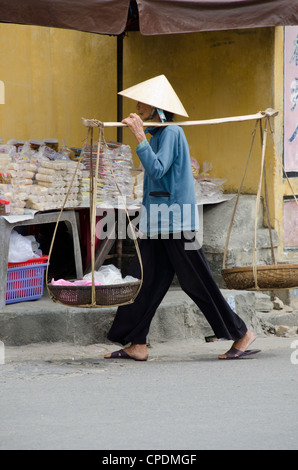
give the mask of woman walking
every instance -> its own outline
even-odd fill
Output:
[[[259,352],[258,350],[248,350],[249,345],[256,339],[254,333],[248,329],[242,319],[231,309],[214,280],[211,271],[196,237],[199,226],[197,206],[188,144],[183,129],[173,124],[161,127],[148,127],[144,133],[143,121],[162,122],[172,122],[174,115],[188,116],[181,102],[165,76],[161,75],[123,91],[119,94],[137,101],[137,114],[133,113],[123,121],[130,129],[137,142],[136,152],[145,170],[144,181],[144,191],[140,225],[140,230],[143,235],[140,241],[140,248],[144,272],[143,284],[138,296],[133,304],[119,307],[108,337],[110,341],[128,346],[105,356],[106,359],[115,358],[131,359],[144,361],[148,359],[146,340],[154,314],[172,283],[175,272],[182,288],[197,305],[205,316],[217,337],[234,341],[232,348],[218,358],[223,360],[236,359]],[[136,277],[141,276],[137,258],[131,264],[129,274]],[[146,137],[147,133],[152,135],[149,143]]]

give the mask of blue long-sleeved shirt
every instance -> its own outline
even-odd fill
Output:
[[[140,228],[141,232],[148,235],[174,233],[186,231],[198,231],[199,227],[198,213],[188,144],[183,129],[175,125],[164,127],[150,127],[145,131],[151,134],[150,144],[146,139],[136,147],[137,154],[140,159],[145,170],[144,182],[143,205],[141,213]]]

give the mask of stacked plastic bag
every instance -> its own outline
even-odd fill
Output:
[[[210,162],[203,162],[202,171],[199,164],[196,160],[192,159],[191,162],[192,166],[192,170],[194,178],[195,188],[197,200],[200,203],[208,203],[210,200],[215,201],[221,201],[224,189],[223,186],[227,179],[222,179],[213,177],[208,174],[214,168]]]
[[[34,258],[38,258],[43,255],[39,248],[39,244],[36,240],[34,236],[29,236],[25,237],[14,230],[11,233],[10,240],[8,258],[8,263],[22,263]]]
[[[115,181],[116,180],[122,195],[125,199],[127,204],[131,203],[134,199],[133,190],[134,180],[131,174],[131,170],[133,166],[132,152],[130,146],[117,143],[108,143],[108,148],[105,152],[101,152],[100,156],[98,174],[97,199],[98,204],[117,206],[120,202],[122,205],[122,199],[119,199],[120,194]],[[90,148],[85,150],[84,159],[85,168],[89,173],[88,177],[83,178],[83,189],[81,197],[81,202],[90,198],[88,184],[88,179],[90,184],[91,167],[90,158]],[[95,172],[97,152],[93,147],[92,156],[92,162],[93,170]]]
[[[112,285],[137,282],[139,280],[131,276],[127,276],[123,278],[121,272],[118,268],[111,264],[102,266],[98,271],[94,272],[94,282],[96,286],[105,285]],[[51,282],[52,285],[61,286],[92,286],[92,272],[84,276],[83,280],[71,281],[67,281],[63,279],[60,279],[56,281],[53,278]]]
[[[60,209],[64,202],[71,183],[72,184],[65,207],[89,207],[90,201],[90,178],[96,167],[97,151],[97,145],[92,148],[92,170],[90,160],[90,146],[86,148],[83,163],[77,168],[78,162],[71,158],[69,149],[63,145],[58,152],[41,141],[27,141],[18,146],[18,141],[13,140],[11,143],[0,145],[0,196],[10,201],[10,214],[15,215],[23,215],[26,209],[41,211]],[[136,179],[132,174],[133,160],[130,146],[117,143],[108,143],[108,150],[100,153],[96,199],[97,205],[105,205],[115,207],[122,205],[123,200],[120,196],[119,189],[127,205],[140,198],[142,191],[142,172]],[[75,171],[76,173],[73,183],[72,179]],[[31,144],[39,142],[35,147]]]
[[[137,202],[141,202],[143,197],[144,174],[144,171],[140,169],[136,169],[132,170],[132,175],[134,183],[133,190],[134,201]]]
[[[5,194],[10,201],[10,209],[11,213],[15,214],[20,215],[24,214],[24,210],[26,206],[28,198],[32,190],[37,169],[36,164],[32,163],[28,160],[19,159],[19,160],[15,159],[14,163],[10,163],[8,167],[8,172],[11,176],[10,187]]]
[[[77,167],[78,163],[70,160],[56,160],[52,161],[48,160],[42,160],[36,176],[37,185],[39,189],[35,193],[30,196],[27,207],[32,209],[41,211],[59,208],[63,205],[66,195],[69,192],[68,198],[65,207],[75,207],[79,205],[78,194],[79,196],[81,173],[82,165],[78,170]],[[72,181],[71,189],[69,190],[69,188]]]
[[[86,170],[82,170],[82,176],[80,182],[80,188],[78,197],[79,205],[82,206],[89,206],[90,200],[90,171]],[[98,180],[97,184],[96,201],[99,206],[102,202],[102,187],[103,185],[101,180]]]
[[[77,207],[79,204],[79,196],[83,164],[77,169],[77,162],[70,159],[68,149],[65,147],[59,152],[43,144],[37,149],[32,148],[31,142],[25,142],[19,147],[16,145],[0,145],[0,194],[6,199],[10,201],[10,214],[15,215],[20,215],[24,214],[26,208],[41,211],[60,209],[64,201],[75,171],[76,173],[69,194],[66,207]]]
[[[0,172],[4,172],[7,170],[8,164],[9,164],[13,161],[12,160],[13,155],[15,155],[15,147],[13,146],[8,145],[4,144],[1,144],[0,147]]]
[[[116,180],[122,196],[126,198],[126,203],[132,202],[133,198],[133,180],[130,171],[132,167],[132,155],[130,146],[126,145],[113,146],[110,146],[108,150],[108,154],[105,153],[100,161],[99,173],[103,182],[102,190],[103,194],[103,201],[114,206],[117,205],[119,196],[119,191],[116,185]],[[113,169],[113,174],[111,170],[111,165]]]
[[[34,183],[37,167],[35,163],[27,157],[32,155],[32,150],[29,156],[28,151],[29,147],[25,147],[24,150],[18,153],[15,146],[11,145],[3,145],[5,146],[0,146],[1,166],[4,166],[4,160],[6,163],[5,168],[1,168],[0,179],[0,189],[5,198],[10,201],[10,213],[16,215],[20,215],[24,214],[27,201],[32,187]]]

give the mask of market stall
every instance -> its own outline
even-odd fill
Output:
[[[79,165],[77,156],[81,154],[81,149],[70,149],[64,146],[59,147],[58,142],[53,139],[46,139],[42,142],[33,140],[26,142],[10,141],[0,146],[0,220],[1,272],[0,309],[5,303],[7,263],[12,261],[9,256],[10,237],[16,227],[29,227],[52,223],[56,223],[58,219],[70,225],[75,259],[75,274],[77,279],[82,279],[84,274],[90,272],[90,249],[88,226],[90,199],[90,192],[93,169],[92,164],[97,152],[96,146],[85,146]],[[104,263],[112,246],[118,238],[114,228],[124,208],[118,205],[117,190],[110,177],[107,160],[102,156],[98,173],[96,197],[97,215],[97,239],[96,252],[98,268]],[[131,213],[138,211],[140,206],[140,192],[142,172],[133,169],[131,149],[123,144],[109,143],[112,165]],[[28,300],[28,295],[21,294],[13,296],[15,301]],[[118,251],[115,255],[121,261],[122,254]],[[104,223],[109,213],[109,224]],[[65,210],[59,215],[62,205]]]
[[[70,225],[74,251],[76,279],[81,279],[91,271],[92,251],[96,254],[94,267],[97,271],[107,259],[113,257],[116,265],[120,268],[123,255],[122,240],[127,239],[127,216],[133,217],[137,226],[142,198],[144,174],[142,168],[134,168],[131,149],[128,145],[112,142],[107,143],[106,152],[98,152],[97,143],[92,141],[81,149],[74,149],[61,145],[54,139],[46,139],[42,141],[31,140],[27,142],[14,140],[0,144],[0,185],[1,217],[0,244],[3,255],[1,259],[1,272],[0,309],[5,305],[6,287],[11,290],[11,285],[6,284],[7,273],[11,274],[9,262],[16,261],[9,259],[10,237],[15,228],[37,226],[52,223],[65,222]],[[222,194],[224,181],[209,177],[206,162],[201,166],[193,159],[193,171],[201,220],[203,204],[217,203],[232,196]],[[92,193],[95,197],[96,213],[96,235],[93,249],[90,243],[90,210]],[[17,302],[33,298],[25,289],[17,291],[8,301]],[[112,126],[124,127],[121,123],[105,123]],[[110,253],[111,248],[116,243],[115,255]],[[95,187],[93,187],[97,160],[98,160]],[[224,122],[222,120],[209,122],[214,124]],[[195,125],[190,120],[186,125]],[[239,117],[234,119],[239,120],[248,119]],[[42,296],[42,289],[37,298]],[[201,224],[201,241],[203,233]],[[48,251],[41,255],[49,255]],[[64,210],[60,215],[61,206]]]

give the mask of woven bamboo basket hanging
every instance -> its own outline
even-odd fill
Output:
[[[104,130],[103,125],[98,124],[97,126],[87,126],[88,130],[82,152],[72,179],[59,216],[56,225],[51,243],[46,274],[46,283],[48,292],[51,299],[55,302],[74,307],[91,308],[116,307],[134,302],[142,286],[143,280],[143,268],[141,256],[134,228],[133,228],[125,202],[115,176],[113,170],[104,136]],[[118,191],[123,200],[124,207],[140,264],[141,278],[134,282],[99,286],[95,284],[95,241],[97,185],[98,173],[100,156],[102,152],[106,152],[107,159]],[[58,227],[65,206],[73,183],[84,154],[84,149],[90,137],[91,142],[90,163],[91,172],[90,179],[90,221],[91,243],[91,256],[92,286],[68,286],[52,285],[48,280],[48,273],[50,260]],[[97,146],[96,167],[94,171],[92,160],[93,132],[93,127],[98,127],[99,131]]]
[[[268,130],[268,127],[273,135],[270,118],[274,115],[267,114],[264,129],[262,131],[262,124],[261,120],[257,120],[253,134],[252,141],[246,166],[244,174],[237,196],[229,228],[224,251],[222,275],[224,279],[228,289],[245,290],[273,290],[294,288],[298,287],[298,265],[292,264],[280,264],[275,261],[274,249],[272,239],[272,233],[269,209],[266,175],[266,160],[265,156]],[[228,247],[230,237],[237,206],[246,174],[258,125],[260,126],[262,150],[260,176],[256,201],[255,216],[253,257],[252,266],[227,268],[226,263]],[[257,219],[260,203],[262,184],[263,179],[264,181],[265,203],[271,247],[271,251],[272,265],[257,265]],[[298,202],[292,188],[288,178],[287,178],[297,204]]]

